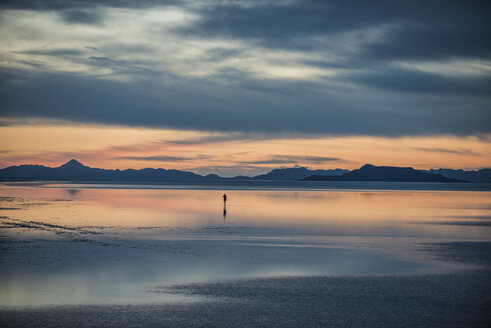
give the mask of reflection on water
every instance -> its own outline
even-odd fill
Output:
[[[300,191],[280,190],[240,190],[228,191],[229,199],[227,203],[222,202],[223,192],[214,190],[165,190],[91,189],[11,188],[0,188],[0,197],[4,197],[2,203],[2,212],[10,218],[25,220],[40,220],[47,223],[74,226],[93,226],[110,227],[114,226],[175,228],[180,227],[205,227],[223,224],[225,219],[228,226],[266,227],[286,229],[316,232],[323,229],[347,233],[382,232],[421,233],[433,237],[441,236],[473,238],[488,237],[487,231],[474,227],[491,217],[490,192],[466,191],[327,191],[305,190]],[[450,223],[471,223],[466,228],[456,227]],[[7,201],[5,197],[13,199]]]
[[[250,277],[321,275],[394,274],[455,269],[455,264],[439,262],[421,250],[421,243],[453,241],[490,241],[491,204],[488,191],[384,190],[239,190],[227,190],[227,200],[222,189],[126,189],[78,188],[72,184],[55,188],[31,187],[0,187],[0,234],[3,249],[0,259],[0,305],[32,305],[78,303],[139,303],[176,301],[168,295],[148,293],[152,286]]]

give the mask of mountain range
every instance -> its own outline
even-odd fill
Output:
[[[157,169],[149,168],[138,170],[133,169],[119,170],[92,168],[86,166],[74,159],[58,167],[53,168],[40,165],[24,165],[8,167],[0,170],[0,178],[14,180],[19,179],[24,180],[28,179],[33,180],[59,180],[82,181],[139,181],[146,182],[176,180],[203,179],[219,179],[217,175],[202,176],[191,172],[176,170]]]
[[[189,180],[281,180],[297,181],[301,180],[312,181],[388,181],[411,182],[491,182],[491,169],[484,169],[476,171],[470,171],[446,169],[440,169],[424,171],[411,168],[365,165],[359,169],[351,171],[342,169],[320,170],[313,170],[303,167],[274,169],[266,174],[259,175],[254,177],[239,176],[232,178],[224,178],[214,174],[204,176],[192,172],[170,169],[158,169],[148,168],[137,170],[133,169],[119,170],[92,168],[84,165],[77,160],[73,159],[58,167],[48,167],[40,165],[29,165],[11,166],[0,170],[0,180],[7,181],[15,181],[36,180],[110,182],[155,182]]]
[[[311,170],[307,168],[303,167],[298,167],[294,168],[284,168],[274,169],[266,174],[262,174],[257,176],[252,177],[240,176],[235,177],[232,179],[247,180],[302,180],[308,177],[313,175],[332,176],[339,176],[345,173],[349,172],[349,170],[341,169],[317,170]]]
[[[370,164],[366,164],[360,168],[344,174],[340,176],[329,176],[315,175],[305,178],[306,181],[383,181],[406,182],[467,182],[463,180],[448,178],[440,174],[430,173],[408,167],[375,166]]]
[[[491,183],[491,168],[486,168],[478,170],[467,170],[457,169],[459,170],[451,169],[432,169],[425,172],[431,173],[440,174],[448,178],[452,178],[456,179],[465,180],[470,182]]]

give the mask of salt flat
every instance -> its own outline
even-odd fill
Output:
[[[67,185],[63,188],[16,187],[1,188],[0,318],[2,326],[69,326],[78,327],[101,326],[170,326],[196,327],[215,326],[265,327],[284,326],[338,326],[453,327],[486,325],[490,321],[486,310],[491,301],[489,258],[491,209],[488,192],[478,191],[401,190],[259,190],[89,189]],[[230,196],[225,213],[219,197],[225,192]]]

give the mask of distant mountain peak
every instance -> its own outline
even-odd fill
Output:
[[[297,167],[278,168],[272,170],[268,173],[252,177],[252,179],[257,180],[301,180],[309,176],[317,174],[320,175],[340,175],[349,171],[345,170],[338,169],[322,170],[312,170],[306,167],[299,166]]]
[[[341,176],[331,176],[313,175],[304,179],[304,180],[317,181],[377,181],[400,182],[467,182],[462,180],[444,177],[443,175],[430,173],[409,167],[376,166],[368,164],[366,164],[360,168],[344,174]]]
[[[59,167],[64,168],[87,168],[89,167],[84,165],[78,161],[74,159],[71,159],[71,160],[64,164]]]

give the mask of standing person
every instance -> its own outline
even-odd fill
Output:
[[[226,205],[227,197],[227,196],[225,193],[223,196],[224,205]]]

